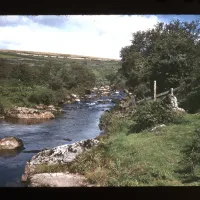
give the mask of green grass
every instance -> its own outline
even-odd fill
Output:
[[[183,160],[183,151],[185,147],[191,143],[194,137],[194,130],[199,127],[199,123],[200,117],[195,115],[188,115],[183,118],[186,120],[179,124],[172,124],[161,128],[153,132],[146,130],[140,133],[128,133],[131,122],[126,120],[127,119],[121,120],[116,118],[110,126],[111,127],[106,135],[102,137],[100,145],[78,156],[75,161],[68,165],[62,166],[58,165],[53,167],[54,172],[67,170],[73,173],[79,173],[85,175],[91,183],[103,186],[173,186],[200,185],[198,172],[199,168],[196,169],[197,172],[196,177],[192,177],[187,170],[185,170],[186,165],[180,162]],[[43,166],[43,172],[52,170],[52,167]]]

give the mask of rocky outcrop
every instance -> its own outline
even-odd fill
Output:
[[[23,148],[24,145],[23,144],[22,140],[18,138],[14,137],[9,137],[1,139],[0,140],[0,150],[13,150]]]
[[[97,145],[99,141],[95,139],[87,139],[89,140],[85,140],[71,144],[64,145],[56,147],[52,149],[46,150],[40,152],[34,156],[33,156],[31,160],[26,163],[24,174],[21,179],[24,182],[28,181],[33,174],[35,173],[35,169],[37,165],[44,164],[50,165],[57,164],[65,164],[73,161],[76,157],[78,155],[84,151],[89,149]]]
[[[5,117],[21,119],[52,119],[56,117],[50,112],[48,111],[42,111],[37,109],[22,107],[15,107],[6,112]]]

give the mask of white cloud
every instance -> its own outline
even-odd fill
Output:
[[[123,16],[110,15],[94,16],[84,16],[79,15],[75,16],[61,16],[56,18],[61,20],[59,26],[56,26],[56,20],[54,19],[52,26],[48,20],[48,25],[44,25],[45,18],[40,24],[41,18],[39,22],[36,20],[31,20],[32,18],[24,16],[23,17],[13,16],[9,19],[10,22],[15,23],[15,26],[5,26],[0,26],[0,48],[2,43],[9,42],[7,48],[9,49],[38,51],[51,52],[64,53],[111,58],[119,58],[119,53],[122,47],[129,45],[132,38],[132,33],[141,30],[145,30],[154,26],[159,21],[157,16],[138,16],[134,15],[130,16],[127,15]],[[17,21],[20,21],[16,27]],[[44,18],[48,16],[43,16]],[[0,18],[1,21],[2,16]]]

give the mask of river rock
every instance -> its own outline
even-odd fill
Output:
[[[161,127],[165,127],[167,125],[163,124],[160,124],[162,125],[155,126],[155,127],[151,129],[151,131],[155,131],[157,129]]]
[[[49,105],[49,106],[42,104],[38,104],[40,105],[36,105],[35,108],[39,110],[53,112],[61,112],[64,110],[60,109],[62,108],[56,107],[53,105]]]
[[[80,102],[80,100],[81,99],[77,98],[73,101],[78,102]]]
[[[1,139],[0,140],[0,150],[10,150],[19,149],[23,147],[24,146],[22,140],[18,138],[14,137],[9,137]]]
[[[22,107],[15,107],[13,108],[8,111],[7,110],[6,117],[7,117],[23,119],[51,119],[56,117],[50,112],[48,111],[42,111],[37,109]]]
[[[28,186],[35,187],[78,187],[91,186],[87,183],[87,179],[83,176],[78,174],[72,174],[67,172],[65,173],[47,173],[35,174],[30,177],[30,185]]]
[[[37,165],[42,164],[52,165],[55,164],[65,164],[73,161],[76,157],[78,155],[84,151],[89,149],[95,146],[99,143],[99,141],[95,139],[88,139],[82,141],[71,144],[63,145],[56,147],[52,149],[45,150],[40,152],[34,156],[33,156],[31,160],[26,163],[24,174],[21,179],[21,181],[25,182],[29,180],[30,176],[34,174],[35,168]]]

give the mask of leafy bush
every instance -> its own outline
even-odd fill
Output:
[[[53,104],[55,100],[55,98],[54,93],[50,90],[46,89],[44,90],[32,93],[28,98],[28,101],[32,103],[40,104],[41,103],[46,105]]]
[[[180,118],[183,116],[173,111],[170,106],[160,101],[149,101],[151,102],[146,102],[146,103],[142,105],[137,108],[136,115],[134,116],[136,119],[136,124],[133,128],[133,131],[139,132],[147,128],[150,128],[158,124],[165,123],[175,122]]]
[[[104,112],[104,113],[101,117],[99,121],[99,126],[100,130],[102,130],[106,131],[106,127],[109,125],[112,115],[112,114],[108,112]]]

